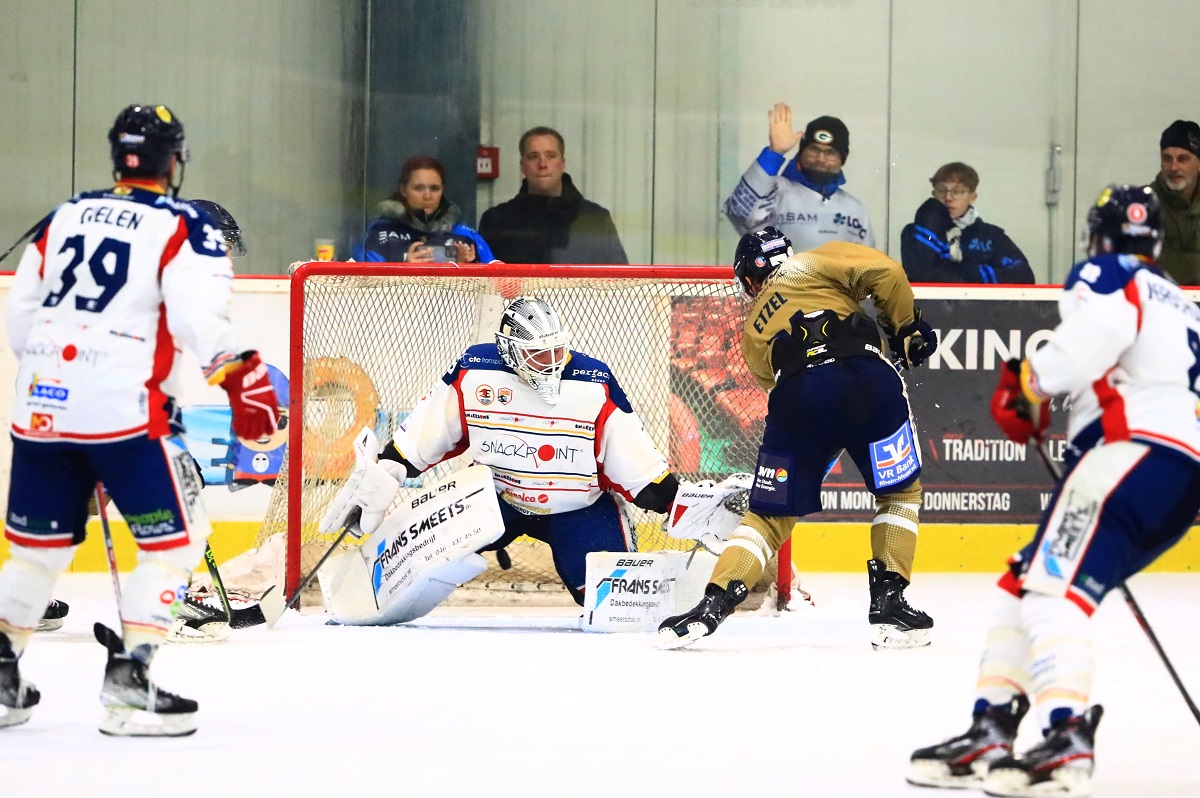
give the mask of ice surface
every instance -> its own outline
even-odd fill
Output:
[[[200,701],[199,730],[193,737],[167,740],[112,739],[96,732],[104,651],[91,637],[92,621],[115,622],[107,575],[65,575],[55,595],[72,605],[63,630],[38,635],[21,663],[26,677],[38,684],[44,695],[29,724],[0,731],[0,796],[323,796],[711,796],[715,798],[973,795],[922,790],[903,783],[904,764],[913,749],[965,731],[992,578],[980,575],[918,575],[908,598],[935,618],[934,645],[921,651],[873,652],[868,644],[866,575],[805,575],[818,606],[776,618],[738,615],[690,651],[657,651],[650,635],[595,635],[578,632],[572,610],[441,610],[417,628],[326,627],[320,618],[289,613],[272,632],[263,627],[235,632],[225,644],[172,644],[161,651],[153,673],[160,685]],[[1095,796],[1200,796],[1200,730],[1120,598],[1111,596],[1095,617],[1099,669],[1094,696],[1107,710],[1099,731]],[[1186,683],[1200,697],[1200,638],[1194,633],[1200,601],[1200,575],[1152,575],[1137,577],[1131,584]],[[1019,746],[1031,744],[1037,732],[1027,723]]]

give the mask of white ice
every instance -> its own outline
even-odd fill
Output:
[[[965,730],[992,578],[981,575],[920,575],[908,592],[911,603],[930,612],[937,622],[932,648],[876,653],[867,645],[866,575],[820,574],[803,578],[819,606],[776,618],[738,615],[690,651],[659,651],[649,635],[592,635],[576,630],[576,613],[566,610],[441,610],[417,628],[348,628],[323,625],[321,618],[288,613],[277,628],[236,631],[225,644],[168,645],[159,654],[154,673],[160,685],[200,701],[199,731],[188,739],[110,739],[96,732],[104,652],[91,636],[93,621],[116,622],[106,575],[67,575],[55,595],[72,605],[63,630],[38,635],[20,664],[44,694],[29,723],[0,731],[0,796],[237,796],[605,796],[820,796],[937,796],[903,782],[909,752]],[[1097,796],[1200,796],[1200,729],[1120,598],[1113,595],[1094,617],[1099,670],[1093,698],[1107,708],[1098,733]],[[1200,574],[1138,576],[1132,586],[1185,682],[1200,696],[1200,637],[1195,632],[1200,599]],[[1019,748],[1036,740],[1034,724],[1026,722]]]

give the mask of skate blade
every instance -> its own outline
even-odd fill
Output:
[[[64,624],[65,618],[48,619],[44,618],[39,621],[36,631],[40,632],[60,630]]]
[[[230,635],[229,625],[221,621],[215,621],[196,627],[189,627],[182,620],[177,620],[167,638],[170,642],[183,643],[215,643],[222,642],[228,639]]]
[[[32,708],[13,708],[4,706],[0,706],[0,728],[19,725],[25,723],[30,719],[32,712]]]
[[[195,713],[160,714],[127,706],[104,706],[105,713],[99,727],[101,733],[111,736],[150,737],[177,737],[190,735],[196,731]]]
[[[989,772],[983,784],[983,790],[986,795],[1002,798],[1040,798],[1044,796],[1069,796],[1073,798],[1084,798],[1092,794],[1090,773],[1083,769],[1063,767],[1053,772],[1048,780],[1031,784],[1028,773],[1018,769],[994,769]]]
[[[683,648],[691,645],[707,634],[707,629],[704,624],[697,621],[686,624],[684,635],[679,635],[677,627],[668,627],[660,629],[658,633],[658,647],[665,650],[669,650]]]
[[[911,760],[905,781],[916,786],[950,789],[977,789],[982,786],[988,765],[984,762],[973,763],[971,774],[961,775],[952,774],[948,763],[936,760]]]
[[[903,630],[893,624],[872,624],[873,634],[871,645],[876,650],[897,650],[923,647],[931,645],[930,629],[918,629]]]

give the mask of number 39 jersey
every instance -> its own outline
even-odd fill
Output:
[[[630,500],[669,470],[665,461],[606,364],[572,350],[562,377],[559,402],[553,406],[545,402],[500,359],[495,343],[470,346],[433,390],[423,397],[393,438],[397,449],[415,467],[423,471],[441,461],[469,450],[475,462],[488,465],[493,471],[495,488],[503,500],[526,515],[547,515],[590,507],[609,488]]]
[[[42,222],[18,265],[7,307],[9,341],[19,361],[12,425],[13,434],[25,439],[106,442],[142,436],[166,436],[174,406],[167,382],[176,358],[176,339],[196,353],[210,382],[219,382],[228,366],[238,363],[239,353],[229,315],[233,272],[219,225],[204,212],[139,182],[121,182],[111,189],[83,193],[60,206]]]
[[[1200,309],[1157,269],[1130,255],[1102,255],[1077,264],[1068,275],[1059,304],[1061,321],[1045,345],[1029,357],[1031,389],[1044,396],[1069,394],[1070,404],[1068,438],[1072,445],[1083,452],[1100,442],[1131,440],[1164,446],[1200,461]]]

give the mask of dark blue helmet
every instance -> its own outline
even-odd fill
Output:
[[[756,296],[764,281],[789,257],[793,255],[792,242],[779,230],[771,225],[763,229],[743,235],[738,245],[733,266],[735,275],[742,293],[750,297]]]
[[[238,257],[246,254],[246,248],[237,222],[225,208],[217,203],[209,200],[198,199],[189,201],[191,205],[206,212],[219,226],[231,256]]]
[[[166,106],[134,104],[127,107],[120,112],[108,134],[115,173],[120,177],[162,177],[171,173],[171,157],[173,154],[181,165],[188,160],[183,124]]]
[[[1161,205],[1159,199],[1150,186],[1111,184],[1102,191],[1087,217],[1088,241],[1088,254],[1131,254],[1157,259],[1163,235]]]

